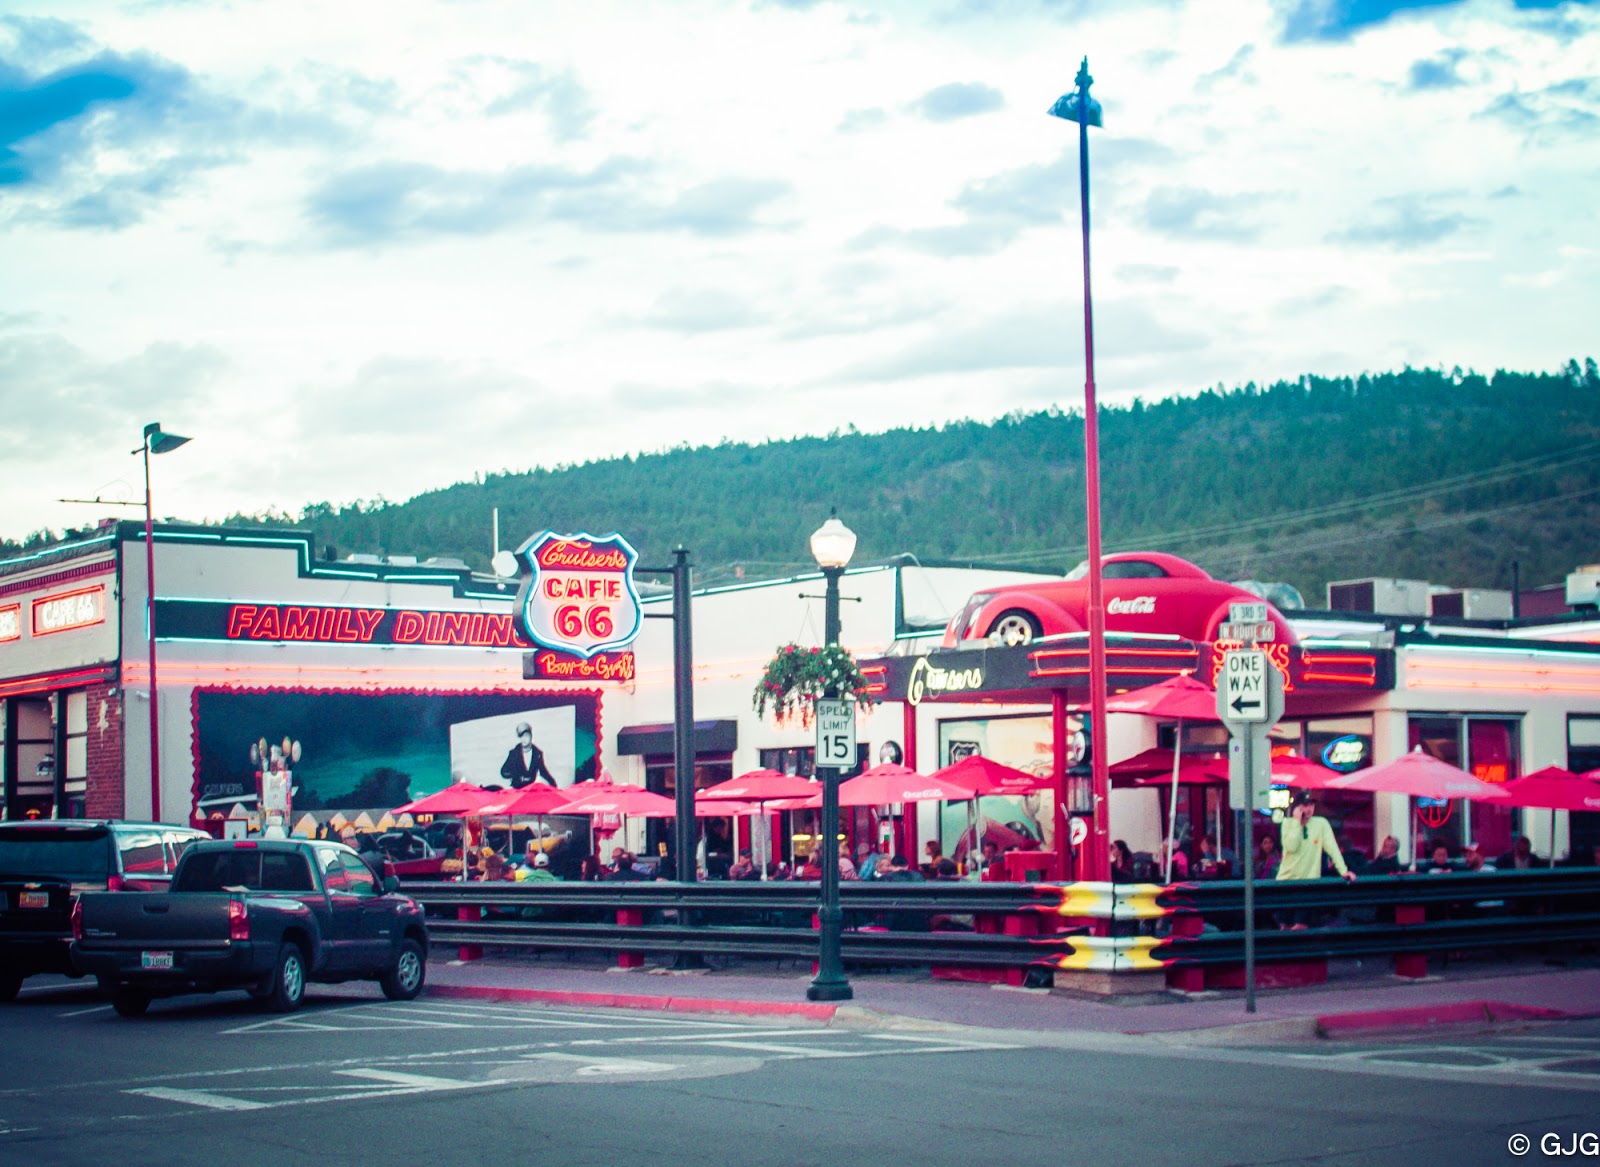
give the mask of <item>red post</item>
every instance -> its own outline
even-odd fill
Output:
[[[1427,955],[1423,953],[1399,953],[1394,956],[1394,971],[1397,976],[1415,979],[1419,979],[1427,976]],[[1395,924],[1400,925],[1419,925],[1425,921],[1425,908],[1421,905],[1396,905],[1395,910]]]
[[[483,958],[483,946],[478,944],[464,944],[459,947],[458,958],[462,963]],[[478,907],[460,906],[458,910],[458,920],[462,922],[476,921],[482,919],[482,910]]]
[[[146,629],[148,646],[151,791],[151,821],[161,822],[161,793],[156,645],[154,633],[154,590],[153,521],[150,470],[150,437],[147,432],[144,439],[143,464],[146,490],[145,507],[146,512],[145,531],[147,577]]]
[[[1205,987],[1205,971],[1203,966],[1187,966],[1183,967],[1169,967],[1166,971],[1166,982],[1169,989],[1185,992],[1201,992]],[[1172,918],[1172,937],[1198,937],[1203,932],[1203,919],[1198,913],[1179,913]]]
[[[1070,821],[1067,793],[1067,725],[1065,692],[1053,689],[1051,696],[1052,773],[1055,779],[1053,839],[1059,877],[1065,879],[1070,871],[1073,878],[1080,878],[1072,862],[1073,857],[1070,836]]]
[[[617,922],[619,926],[642,926],[644,921],[643,909],[618,909],[617,914]],[[644,962],[644,955],[638,952],[618,952],[617,967],[627,969],[642,967]]]
[[[902,702],[903,718],[903,747],[904,765],[913,770],[917,769],[917,707],[909,701]],[[914,870],[918,862],[918,834],[915,804],[903,804],[902,829],[904,844],[903,852]]]

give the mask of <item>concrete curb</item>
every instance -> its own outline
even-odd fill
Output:
[[[485,986],[429,985],[425,992],[435,997],[584,1007],[753,1016],[786,1016],[826,1022],[833,1020],[839,1006],[832,1004],[801,1002],[771,1002],[633,994],[527,989]]]
[[[1596,1012],[1578,1012],[1498,1001],[1473,1000],[1446,1004],[1321,1015],[1315,1019],[1318,1036],[1327,1038],[1364,1036],[1388,1031],[1423,1030],[1441,1027],[1470,1025],[1481,1026],[1523,1021],[1572,1020],[1595,1016]]]

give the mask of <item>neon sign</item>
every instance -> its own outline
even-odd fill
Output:
[[[0,643],[21,639],[20,605],[14,604],[0,607]]]
[[[525,679],[548,679],[633,681],[636,676],[636,661],[633,652],[601,653],[585,658],[549,650],[540,650],[531,655],[531,667],[525,669]]]
[[[32,601],[32,636],[40,636],[98,624],[105,620],[105,590],[103,584],[38,598]]]
[[[346,606],[296,605],[189,600],[156,600],[155,627],[160,639],[278,643],[286,642],[382,646],[467,647],[481,648],[527,649],[534,647],[518,634],[510,612],[416,610]]]
[[[597,654],[625,647],[638,636],[644,613],[632,579],[637,552],[616,532],[600,538],[588,534],[560,535],[548,530],[527,540],[516,554],[530,567],[519,592],[515,611],[518,629],[526,638],[543,647],[587,659]]]
[[[930,665],[926,656],[918,659],[913,666],[907,688],[907,701],[913,705],[918,704],[927,693],[948,694],[982,689],[984,681],[983,668],[974,666],[962,669],[949,669]]]

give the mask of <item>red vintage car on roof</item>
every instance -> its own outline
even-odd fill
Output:
[[[1169,554],[1129,552],[1104,556],[1102,570],[1105,625],[1107,632],[1173,635],[1195,641],[1215,641],[1218,627],[1229,620],[1229,605],[1238,602],[1261,602],[1260,597],[1223,581],[1215,580],[1195,565]],[[1087,631],[1088,564],[1085,560],[1064,579],[996,587],[975,592],[946,628],[943,644],[946,649],[985,639],[1007,645],[1027,644],[1041,637]],[[1295,635],[1279,611],[1269,604],[1266,612],[1279,642],[1296,643]]]

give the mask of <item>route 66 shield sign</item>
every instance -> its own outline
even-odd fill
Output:
[[[526,569],[515,606],[519,631],[533,643],[586,658],[631,644],[641,628],[643,615],[632,575],[638,553],[616,532],[599,538],[588,533],[564,534],[547,531],[529,538],[516,552]]]

